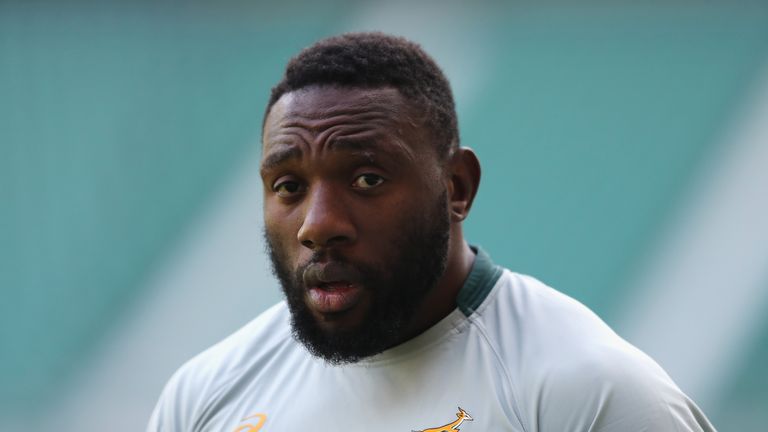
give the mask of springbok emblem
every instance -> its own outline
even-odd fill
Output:
[[[424,429],[419,431],[412,431],[415,432],[445,432],[458,431],[460,430],[459,426],[465,421],[473,421],[473,418],[464,410],[459,406],[457,414],[456,412],[457,420],[454,421],[445,425],[433,428]]]

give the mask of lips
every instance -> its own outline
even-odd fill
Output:
[[[361,294],[361,290],[358,286],[344,282],[336,282],[329,284],[324,284],[317,287],[309,288],[307,298],[308,306],[318,312],[324,314],[330,314],[343,312],[352,308],[358,303]]]
[[[313,263],[306,267],[303,274],[304,284],[307,289],[306,302],[310,308],[321,314],[333,314],[343,312],[353,308],[360,301],[363,291],[360,284],[361,274],[352,266],[342,262],[328,262],[324,263]]]

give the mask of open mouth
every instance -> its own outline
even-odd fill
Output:
[[[352,288],[354,284],[344,281],[340,281],[336,282],[330,282],[326,283],[324,282],[319,284],[317,288],[323,290],[332,292],[343,289]]]
[[[339,261],[330,261],[326,262],[316,262],[308,265],[303,271],[303,281],[306,288],[306,300],[307,306],[314,311],[321,314],[337,314],[353,308],[361,299],[363,292],[363,287],[360,283],[361,275],[355,267],[347,263]]]
[[[315,286],[309,288],[307,292],[307,303],[310,308],[320,313],[327,314],[331,314],[343,312],[352,308],[359,302],[362,290],[358,284],[345,281],[334,281],[330,282],[322,282]]]

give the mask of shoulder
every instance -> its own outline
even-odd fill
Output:
[[[580,350],[585,342],[605,341],[624,343],[600,318],[584,305],[572,298],[551,288],[533,277],[504,270],[489,295],[476,311],[476,317],[490,327],[491,337],[499,342],[514,359],[522,355],[547,355],[553,351],[558,352],[571,349]]]
[[[714,430],[699,408],[676,385],[660,366],[649,357],[629,344],[597,344],[586,346],[583,353],[572,353],[561,361],[549,361],[546,368],[536,375],[536,382],[531,382],[532,395],[536,397],[528,412],[535,413],[535,420],[539,431],[579,430],[602,431],[651,430],[706,431]]]
[[[636,430],[713,430],[699,410],[654,360],[619,336],[593,312],[577,301],[528,276],[505,271],[494,290],[493,297],[479,310],[508,371],[513,391],[525,422],[534,430],[544,431],[575,430],[609,431]]]
[[[147,431],[171,431],[192,430],[193,421],[198,417],[223,389],[230,385],[242,375],[243,370],[250,368],[259,368],[262,363],[267,362],[275,351],[293,343],[290,330],[290,318],[285,303],[281,302],[266,311],[228,337],[189,360],[178,369],[167,382],[153,413]]]
[[[180,368],[175,375],[191,380],[200,381],[206,379],[220,382],[225,381],[231,376],[237,376],[242,368],[249,367],[263,359],[270,356],[272,352],[287,343],[292,343],[289,312],[285,303],[281,302],[270,308],[229,336],[191,359]]]

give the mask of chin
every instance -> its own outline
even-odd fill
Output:
[[[356,311],[344,311],[346,312],[322,314],[317,312],[313,313],[314,322],[318,329],[329,335],[340,334],[350,334],[354,333],[362,327],[366,317],[361,317],[354,313]]]

